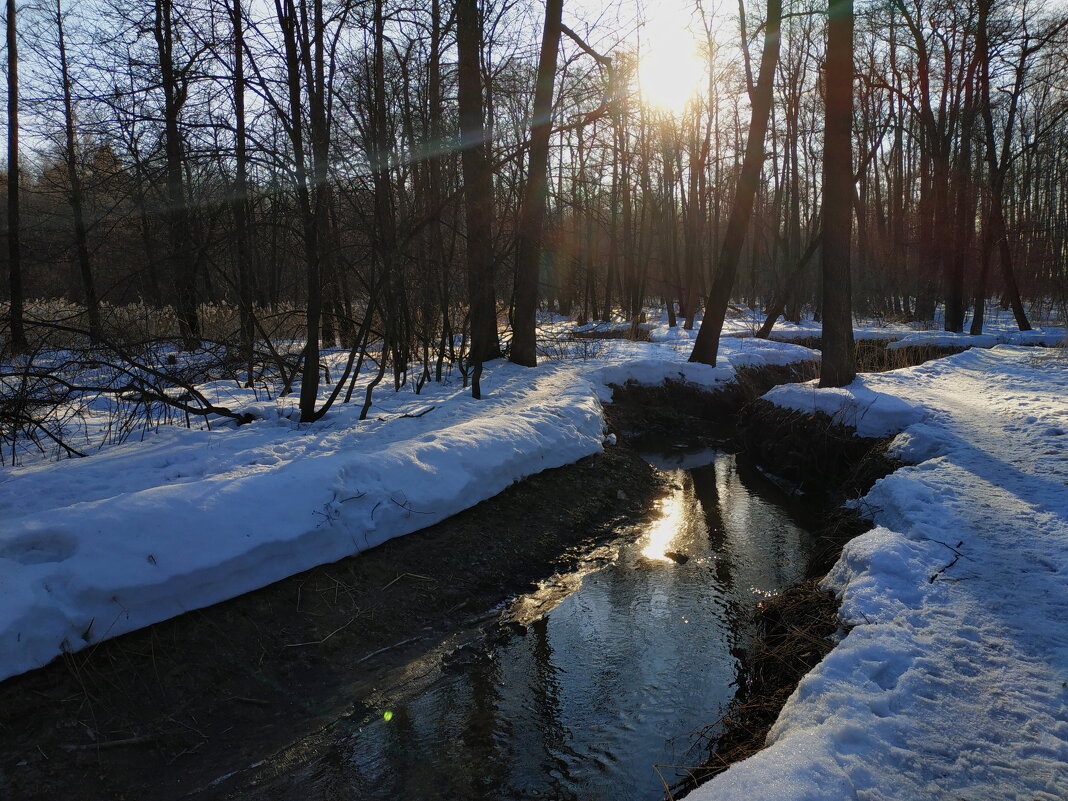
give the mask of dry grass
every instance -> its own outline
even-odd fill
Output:
[[[689,769],[688,777],[670,788],[669,796],[674,798],[724,771],[732,764],[753,755],[765,747],[767,735],[784,705],[801,680],[833,647],[832,635],[838,630],[837,603],[833,597],[819,588],[818,580],[810,580],[790,588],[762,604],[757,617],[763,633],[746,662],[745,682],[729,713],[706,730],[710,737],[709,758],[703,765]]]
[[[28,301],[25,308],[27,335],[32,350],[73,348],[85,344],[84,336],[77,332],[88,330],[88,316],[84,306],[65,299],[41,300]],[[117,306],[101,303],[101,316],[105,339],[119,344],[180,339],[181,333],[176,310],[170,305],[159,308],[141,302]],[[301,339],[305,324],[304,310],[287,302],[270,308],[256,308],[254,312],[261,328],[273,341]],[[235,305],[222,302],[199,304],[198,315],[203,340],[213,342],[237,341],[239,326],[239,312]],[[4,302],[0,304],[0,320],[7,322],[9,304]],[[0,333],[4,350],[9,346],[9,333],[5,327]]]

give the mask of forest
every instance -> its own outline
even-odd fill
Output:
[[[0,288],[0,797],[21,801],[259,801],[577,799],[749,801],[1068,798],[1068,89],[1068,5],[1034,0],[234,0],[5,0],[7,102]]]
[[[823,168],[824,160],[825,13],[814,4],[682,8],[659,16],[655,9],[587,8],[535,7],[517,2],[400,4],[281,0],[271,5],[234,2],[59,3],[8,5],[9,156],[7,178],[7,346],[19,351],[42,342],[96,342],[128,350],[171,339],[188,350],[211,342],[244,366],[249,382],[266,372],[313,387],[321,348],[342,347],[356,355],[352,371],[377,370],[395,383],[440,381],[444,363],[468,371],[505,350],[512,361],[533,366],[538,357],[536,313],[550,310],[578,321],[641,320],[646,305],[666,309],[671,323],[691,328],[707,304],[719,316],[731,303],[763,311],[769,322],[822,316]],[[1045,5],[892,1],[859,5],[853,18],[849,140],[848,234],[830,260],[851,260],[853,315],[942,326],[981,333],[988,299],[1012,310],[1021,331],[1029,327],[1025,303],[1062,315],[1066,296],[1065,16]],[[306,393],[300,411],[310,421],[322,411]],[[705,345],[696,359],[714,363],[716,350]]]

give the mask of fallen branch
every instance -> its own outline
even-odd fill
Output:
[[[373,657],[388,651],[416,641],[420,639],[420,636],[416,636],[398,642],[388,646],[379,649],[357,660],[354,664],[359,664]]]

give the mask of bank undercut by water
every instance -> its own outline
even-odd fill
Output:
[[[763,471],[820,503],[819,521],[814,528],[815,543],[805,580],[761,604],[757,614],[758,636],[744,658],[744,680],[726,716],[708,727],[708,758],[668,791],[673,800],[764,748],[767,735],[801,678],[819,663],[833,647],[832,635],[840,629],[837,600],[819,584],[839,557],[846,542],[870,529],[873,523],[853,508],[843,508],[842,502],[863,496],[875,481],[901,466],[886,455],[890,439],[858,438],[851,428],[841,425],[822,413],[808,414],[781,408],[758,398],[741,408],[735,417],[734,444]]]

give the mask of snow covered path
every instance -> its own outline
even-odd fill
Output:
[[[694,792],[695,799],[967,799],[1068,799],[1068,364],[1020,348],[998,347],[991,351],[973,350],[911,369],[861,377],[847,392],[780,386],[768,398],[792,409],[837,406],[843,420],[857,419],[875,429],[888,425],[871,403],[871,392],[908,402],[916,417],[893,442],[896,455],[912,464],[879,481],[861,503],[879,527],[850,543],[825,584],[842,597],[842,622],[852,630],[800,685],[769,736],[770,747]]]

